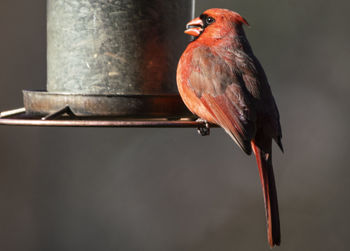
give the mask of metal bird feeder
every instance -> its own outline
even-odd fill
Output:
[[[184,23],[194,16],[194,0],[179,0],[175,1],[153,0],[47,0],[47,87],[45,91],[23,91],[24,109],[1,113],[0,124],[15,125],[74,126],[155,126],[194,127],[204,123],[176,121],[163,122],[160,118],[167,120],[171,119],[188,118],[192,116],[183,103],[178,93],[176,85],[176,65],[189,40],[183,35]]]
[[[175,80],[175,71],[178,59],[187,43],[185,36],[179,36],[183,30],[183,20],[190,19],[193,11],[193,2],[189,0],[170,1],[158,0],[120,0],[116,1],[104,0],[48,0],[47,10],[47,92],[24,91],[24,103],[28,113],[48,114],[68,105],[74,114],[81,116],[108,116],[147,117],[180,117],[186,115],[186,110],[177,92]]]

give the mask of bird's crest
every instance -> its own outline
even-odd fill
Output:
[[[242,17],[239,13],[226,9],[213,8],[204,12],[204,14],[215,16],[221,15],[230,18],[232,22],[239,24],[244,24],[248,26],[249,26],[249,24],[246,19]]]

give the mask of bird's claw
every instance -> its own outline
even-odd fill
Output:
[[[201,125],[199,125],[197,129],[198,133],[202,136],[206,136],[210,135],[210,128],[209,124],[206,120],[200,119],[198,119],[195,121],[201,123]]]

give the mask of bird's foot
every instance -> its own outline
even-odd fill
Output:
[[[195,121],[202,124],[203,125],[199,125],[197,129],[198,133],[203,136],[207,136],[210,135],[210,127],[208,122],[207,121],[200,118]]]

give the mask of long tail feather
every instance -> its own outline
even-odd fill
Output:
[[[280,245],[281,237],[280,230],[280,226],[278,206],[277,195],[274,176],[272,164],[272,160],[271,151],[268,153],[263,152],[253,141],[251,143],[253,151],[256,156],[259,172],[264,198],[266,214],[267,226],[268,241],[271,247],[276,245]]]

